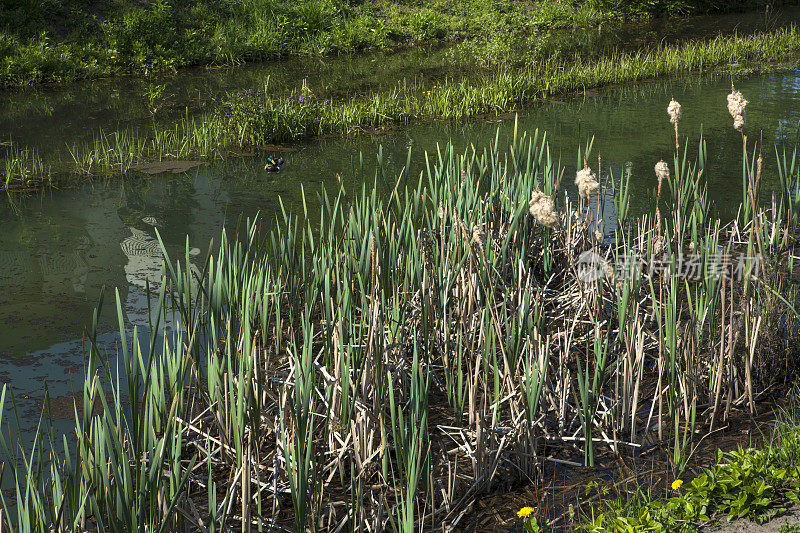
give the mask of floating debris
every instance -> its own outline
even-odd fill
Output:
[[[142,172],[149,175],[153,175],[168,172],[174,174],[182,173],[202,165],[206,165],[208,163],[201,161],[188,160],[186,161],[160,161],[143,164],[131,167],[132,170]]]

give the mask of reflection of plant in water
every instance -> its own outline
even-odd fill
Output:
[[[147,108],[152,117],[164,106],[168,104],[169,100],[173,95],[169,94],[165,94],[166,85],[147,82],[143,90],[143,94],[147,101]]]
[[[3,251],[6,268],[9,262],[21,271],[23,276],[32,275],[45,284],[55,293],[69,293],[61,286],[70,286],[74,292],[84,293],[89,272],[87,255],[93,244],[90,238],[83,230],[61,222],[53,217],[39,214],[32,216],[19,215],[5,227],[7,239],[3,241],[9,249]],[[8,279],[9,269],[5,268],[0,271]]]
[[[187,175],[168,180],[166,184],[167,190],[166,202],[168,207],[175,209],[188,210],[197,204],[193,199],[193,195],[195,192],[194,184],[189,173]]]
[[[7,202],[5,204],[7,207],[7,213],[13,213],[17,219],[22,218],[23,214],[20,203],[17,196],[13,195],[7,195],[6,198]]]
[[[27,226],[24,225],[20,227],[18,234],[17,239],[19,243],[26,246],[31,244],[35,242],[35,235],[33,231]]]

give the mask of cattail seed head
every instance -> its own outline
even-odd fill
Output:
[[[481,249],[484,247],[486,236],[486,232],[483,231],[479,226],[475,225],[472,229],[472,238],[478,245]]]
[[[662,160],[655,164],[654,169],[655,173],[659,180],[669,179],[670,175],[668,164]]]
[[[677,124],[681,118],[681,105],[676,100],[672,99],[669,104],[667,108],[667,112],[670,117],[670,122],[677,125]]]
[[[748,102],[743,97],[742,93],[732,87],[732,92],[727,97],[727,107],[730,114],[734,121],[733,126],[737,131],[742,132],[745,125],[745,108]]]
[[[558,217],[554,209],[554,202],[551,197],[538,190],[534,190],[529,205],[529,209],[532,216],[541,224],[547,227],[553,227],[557,221]]]
[[[728,110],[732,117],[739,115],[744,113],[745,108],[748,102],[744,98],[741,92],[734,89],[727,97],[727,104]]]
[[[610,280],[613,281],[615,277],[615,272],[614,268],[608,260],[604,260],[602,266],[605,277]]]
[[[578,170],[576,173],[575,183],[578,188],[579,195],[583,198],[588,198],[600,187],[595,175],[587,165],[582,170]]]
[[[664,252],[666,248],[666,244],[664,239],[662,236],[658,236],[653,242],[652,247],[652,257],[660,256]]]

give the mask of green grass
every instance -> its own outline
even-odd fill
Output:
[[[475,81],[443,81],[433,87],[404,82],[388,93],[328,102],[324,95],[313,95],[300,88],[289,97],[272,98],[268,86],[261,91],[235,95],[222,110],[222,118],[235,142],[256,145],[270,142],[293,140],[329,133],[347,134],[378,129],[417,120],[451,119],[486,113],[502,112],[549,96],[598,87],[701,70],[734,63],[756,66],[793,59],[800,56],[800,31],[794,28],[744,37],[723,37],[676,46],[666,46],[634,53],[613,54],[599,59],[587,60],[576,58],[567,60],[549,59],[532,64],[522,70],[505,69]]]
[[[136,2],[132,0],[9,0],[0,6],[0,87],[69,81],[124,74],[145,74],[188,66],[274,59],[294,55],[319,55],[394,48],[424,42],[448,42],[492,34],[537,35],[540,31],[568,26],[591,26],[606,21],[638,20],[656,16],[730,10],[729,2],[670,0],[593,0],[574,4],[553,0],[510,2],[491,0],[433,0],[429,1],[385,0],[375,3],[356,0],[229,0],[213,1],[163,0]],[[760,1],[749,0],[736,8],[761,8]]]
[[[3,176],[4,180],[3,186],[6,190],[38,188],[44,185],[45,177],[51,175],[50,169],[46,167],[41,158],[34,149],[19,149],[12,145],[3,160],[5,172]]]

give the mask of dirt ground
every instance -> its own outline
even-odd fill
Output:
[[[767,523],[762,525],[744,520],[739,520],[728,523],[724,521],[715,521],[702,528],[703,533],[774,533],[778,532],[781,526],[787,525],[791,526],[796,524],[800,529],[800,507],[795,506],[782,516],[774,518]]]

